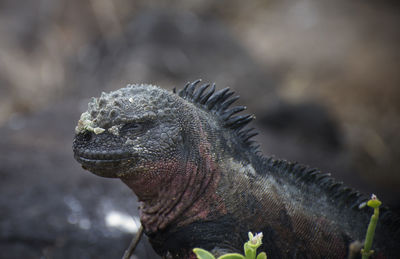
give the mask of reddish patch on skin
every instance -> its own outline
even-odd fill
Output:
[[[204,176],[203,182],[205,183],[207,187],[199,197],[198,202],[193,203],[190,209],[187,214],[188,219],[183,221],[178,224],[178,226],[188,224],[193,221],[200,220],[210,219],[209,216],[211,212],[217,213],[215,214],[223,215],[227,213],[225,205],[222,198],[216,193],[219,182],[222,174],[217,165],[211,151],[211,145],[208,141],[208,138],[202,127],[199,117],[196,117],[196,121],[198,126],[199,135],[199,140],[200,140],[198,148],[199,152],[202,162],[201,167],[202,167],[201,171]]]
[[[154,232],[166,228],[168,224],[175,222],[176,226],[182,226],[198,220],[203,220],[208,219],[210,213],[225,214],[226,210],[222,200],[216,193],[216,191],[221,174],[211,156],[211,155],[203,153],[201,161],[198,166],[193,162],[184,163],[175,161],[147,163],[141,166],[148,169],[144,172],[139,172],[131,177],[122,179],[135,193],[138,197],[141,204],[141,222],[147,231]]]

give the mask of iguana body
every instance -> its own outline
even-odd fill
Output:
[[[251,143],[252,131],[243,129],[253,116],[234,115],[246,107],[228,107],[237,99],[228,88],[215,92],[215,85],[209,90],[207,84],[199,86],[197,81],[187,85],[178,94],[150,85],[129,85],[125,88],[92,99],[87,112],[83,113],[78,123],[73,147],[76,158],[85,169],[103,177],[118,177],[133,190],[139,198],[142,224],[155,250],[166,258],[194,258],[192,248],[199,247],[209,250],[218,255],[227,252],[241,252],[248,232],[264,232],[263,245],[259,251],[265,250],[269,258],[346,258],[349,244],[356,240],[363,240],[372,210],[367,208],[359,209],[358,206],[369,198],[336,182],[327,175],[295,163],[263,157]],[[398,218],[388,211],[384,211],[378,224],[374,246],[377,257],[390,258],[400,258]]]

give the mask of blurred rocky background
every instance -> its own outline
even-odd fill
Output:
[[[240,103],[258,116],[254,125],[260,132],[258,139],[264,154],[297,161],[317,167],[354,187],[368,193],[375,193],[388,205],[398,210],[400,206],[400,48],[400,6],[396,1],[260,0],[181,1],[75,0],[48,0],[26,1],[0,0],[0,258],[120,258],[138,227],[136,197],[118,180],[103,179],[86,172],[74,161],[71,148],[75,124],[91,96],[123,87],[128,83],[150,83],[173,89],[198,78],[216,83],[221,88],[229,86],[241,95]],[[135,258],[157,258],[144,237],[135,254]]]

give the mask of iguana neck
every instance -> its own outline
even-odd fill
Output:
[[[209,215],[218,204],[222,204],[219,198],[215,196],[215,191],[220,177],[217,169],[211,161],[203,161],[198,165],[192,162],[182,163],[164,163],[150,165],[155,172],[146,172],[152,175],[151,185],[144,186],[142,182],[151,182],[143,179],[139,180],[134,177],[122,179],[135,193],[138,197],[141,204],[141,221],[147,232],[154,232],[165,229],[172,222],[177,221],[177,226],[183,225],[201,219],[208,218]],[[214,204],[208,204],[211,199]]]
[[[211,152],[210,145],[207,141],[196,141],[196,143],[190,143],[191,147],[190,150],[182,150],[175,155],[181,159],[153,162],[142,166],[146,171],[121,180],[132,189],[138,197],[141,204],[140,209],[141,217],[141,221],[146,231],[149,233],[164,229],[173,222],[176,227],[182,226],[198,220],[207,219],[211,218],[219,213],[224,213],[223,203],[220,197],[215,193],[221,176],[220,168]]]

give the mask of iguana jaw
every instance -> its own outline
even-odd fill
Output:
[[[117,178],[125,174],[128,169],[132,170],[138,162],[138,156],[133,152],[131,152],[126,148],[121,145],[111,145],[106,136],[102,134],[104,136],[96,136],[97,138],[96,143],[100,146],[95,146],[87,139],[89,138],[81,135],[83,134],[77,134],[75,138],[73,146],[74,158],[81,164],[83,168],[99,176],[110,178]]]
[[[117,178],[124,174],[124,168],[126,168],[130,165],[135,164],[136,159],[132,157],[112,159],[100,159],[88,158],[75,154],[75,159],[81,164],[83,169],[87,170],[99,176],[109,178]]]

